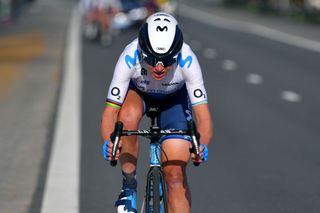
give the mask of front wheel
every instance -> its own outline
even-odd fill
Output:
[[[84,21],[83,26],[83,34],[86,39],[90,40],[94,40],[98,37],[99,31],[99,27],[98,23],[94,22],[90,22]]]
[[[105,47],[109,47],[111,45],[113,38],[112,32],[110,31],[104,31],[106,32],[101,32],[100,39],[100,41],[101,45]]]
[[[166,185],[164,177],[164,174],[160,168],[156,167],[152,167],[148,174],[147,178],[146,201],[145,199],[146,206],[145,213],[167,213],[168,211],[167,204],[167,200],[166,191],[167,193]]]

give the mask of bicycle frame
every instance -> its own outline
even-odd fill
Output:
[[[141,212],[150,213],[161,213],[168,213],[167,196],[167,189],[165,177],[164,173],[161,166],[161,146],[160,141],[154,141],[150,140],[150,167],[147,176],[146,190],[145,199],[145,209],[142,208]]]
[[[152,125],[150,129],[153,133],[150,139],[149,153],[150,159],[150,168],[148,172],[145,198],[145,202],[146,206],[145,210],[142,208],[141,212],[150,213],[168,213],[167,194],[167,188],[166,184],[165,175],[162,169],[161,164],[161,135],[154,134],[160,130],[156,122],[156,117],[151,117],[151,121]]]
[[[114,131],[111,135],[111,140],[114,145],[112,151],[111,162],[109,163],[113,166],[116,166],[117,162],[115,159],[116,151],[117,151],[121,136],[130,136],[134,135],[143,136],[149,138],[150,144],[150,166],[147,177],[147,181],[145,201],[146,204],[145,213],[168,213],[167,198],[167,188],[164,173],[161,166],[161,137],[171,135],[190,135],[192,143],[192,151],[199,159],[199,144],[198,140],[199,136],[195,128],[195,125],[193,121],[188,121],[188,130],[161,130],[157,123],[158,108],[149,108],[147,112],[147,116],[151,118],[151,125],[150,130],[123,130],[123,126],[122,122],[118,121],[115,125]],[[195,167],[200,164],[194,162]],[[163,206],[161,209],[161,201]]]

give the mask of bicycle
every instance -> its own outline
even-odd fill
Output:
[[[193,121],[188,121],[188,130],[161,130],[157,123],[157,117],[159,112],[158,108],[151,107],[147,111],[146,115],[151,119],[151,123],[150,130],[123,130],[123,123],[120,121],[116,122],[114,131],[111,135],[111,141],[114,145],[112,151],[110,166],[117,166],[117,161],[115,160],[116,152],[118,148],[121,136],[131,136],[135,135],[139,136],[143,136],[149,139],[150,143],[150,167],[147,176],[146,192],[143,204],[142,205],[141,212],[150,213],[168,213],[167,194],[167,189],[164,172],[163,172],[160,158],[161,154],[161,137],[171,135],[186,135],[190,136],[192,144],[192,148],[189,150],[196,155],[196,159],[200,159],[199,142],[199,135],[197,132],[196,127]],[[192,162],[195,166],[199,166],[200,163],[196,162]]]

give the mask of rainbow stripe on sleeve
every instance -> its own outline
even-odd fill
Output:
[[[112,100],[107,98],[105,104],[108,106],[110,106],[120,109],[122,105],[122,103]]]
[[[208,101],[206,100],[205,100],[195,103],[192,104],[192,107],[195,106],[202,104],[208,103]]]

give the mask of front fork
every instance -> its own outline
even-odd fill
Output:
[[[149,213],[158,212],[158,211],[152,211],[150,206],[155,204],[154,203],[152,204],[154,196],[159,197],[159,207],[157,204],[155,208],[159,208],[159,213],[163,213],[168,212],[167,199],[167,189],[165,177],[164,173],[161,167],[161,145],[157,143],[151,143],[150,146],[150,168],[147,177],[146,195],[145,199],[146,207],[146,211],[144,212]],[[154,189],[156,188],[154,187],[159,187],[159,191]]]

